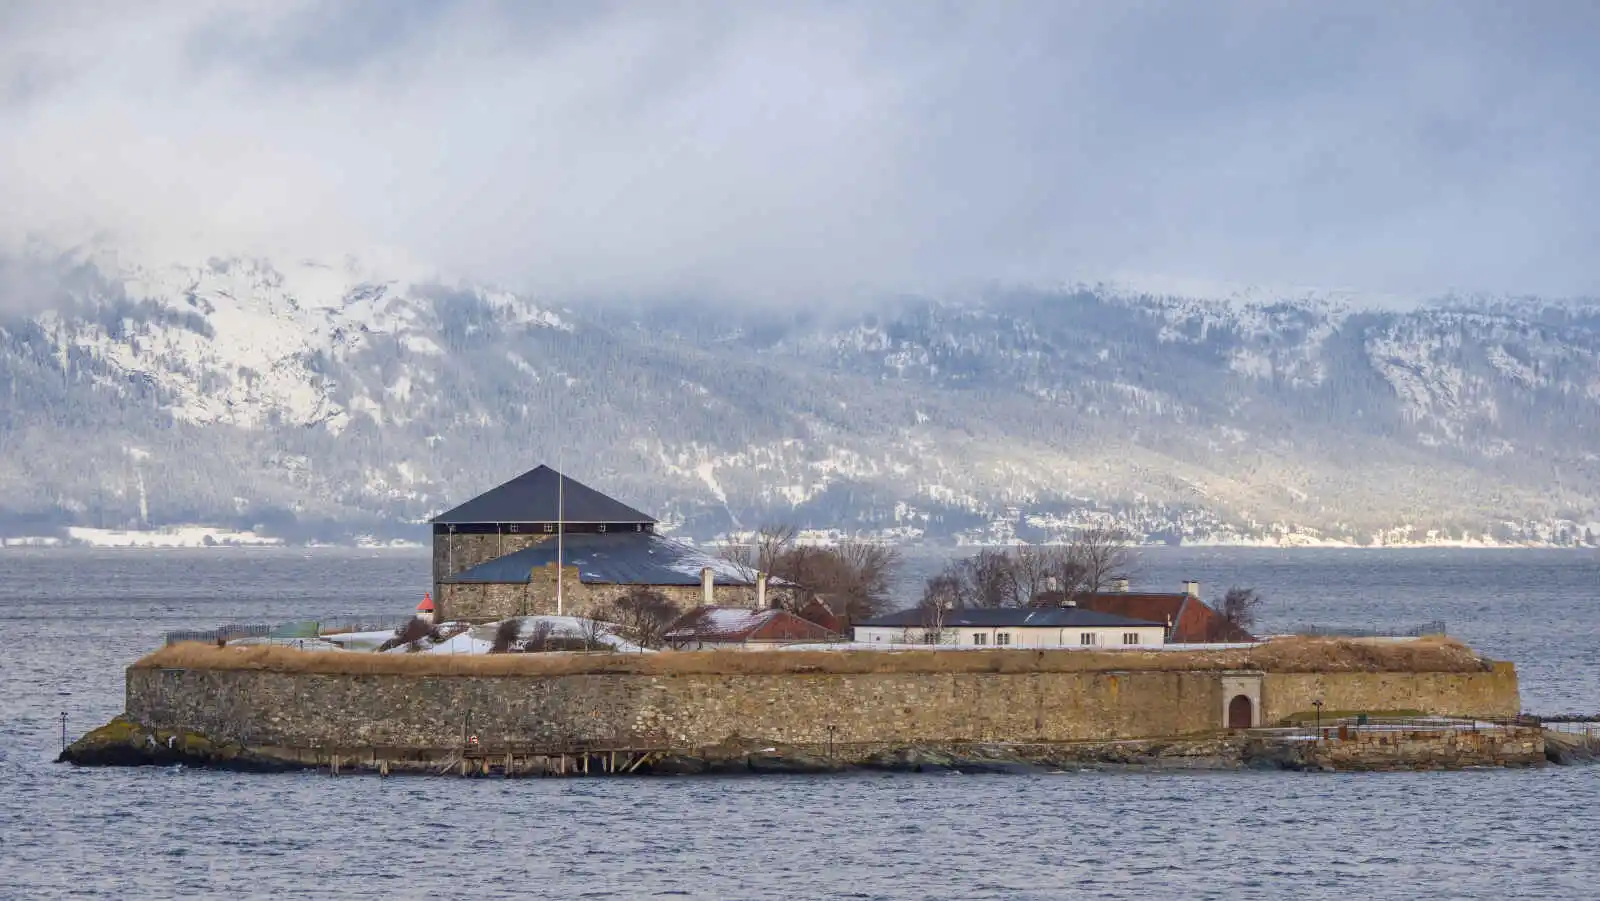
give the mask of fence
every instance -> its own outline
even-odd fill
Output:
[[[1361,638],[1415,638],[1434,635],[1447,635],[1445,620],[1428,622],[1409,629],[1391,629],[1306,625],[1293,630],[1293,634],[1311,637]]]
[[[1516,716],[1458,717],[1429,716],[1417,717],[1373,716],[1359,714],[1354,716],[1332,716],[1318,720],[1314,719],[1301,720],[1290,726],[1268,727],[1264,729],[1278,735],[1303,738],[1342,738],[1359,733],[1433,733],[1494,731],[1519,728],[1528,729],[1540,728],[1542,722],[1536,717],[1521,715]]]
[[[170,645],[181,642],[197,642],[214,643],[220,640],[229,640],[250,637],[265,637],[271,634],[276,627],[272,625],[262,624],[229,624],[209,630],[173,630],[164,633],[164,644]]]
[[[181,642],[195,642],[214,643],[220,640],[230,640],[242,638],[280,638],[286,641],[312,639],[317,636],[359,632],[395,631],[407,624],[413,617],[390,615],[329,617],[318,620],[273,624],[230,624],[207,630],[173,630],[164,633],[164,644],[169,645]]]
[[[358,632],[372,632],[397,631],[410,622],[414,617],[409,615],[367,615],[359,616],[328,617],[319,620],[319,634],[325,635]]]

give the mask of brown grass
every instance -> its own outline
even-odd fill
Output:
[[[1344,639],[1285,638],[1247,649],[1196,651],[1119,651],[1093,652],[1069,650],[911,651],[718,651],[641,654],[510,654],[459,656],[426,654],[401,655],[297,650],[278,646],[216,648],[202,643],[183,643],[165,647],[134,663],[140,668],[259,670],[333,674],[498,675],[640,674],[657,675],[931,673],[1001,673],[1257,669],[1274,672],[1468,672],[1488,670],[1491,665],[1457,640],[1439,637],[1407,642],[1378,642]]]

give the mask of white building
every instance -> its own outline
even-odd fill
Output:
[[[1150,622],[1073,607],[1044,607],[1036,608],[987,608],[946,611],[938,618],[919,608],[904,610],[854,625],[854,642],[882,644],[905,643],[971,647],[1074,647],[1110,649],[1164,645],[1166,629],[1165,623]]]

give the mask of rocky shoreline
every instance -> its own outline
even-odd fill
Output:
[[[800,747],[731,739],[716,747],[634,754],[619,767],[614,751],[564,755],[543,755],[490,753],[462,755],[458,749],[322,749],[250,747],[191,731],[156,729],[121,715],[65,748],[57,760],[81,766],[182,766],[249,772],[324,770],[335,773],[528,776],[597,774],[668,775],[810,774],[861,771],[924,773],[1032,773],[1137,770],[1141,771],[1228,770],[1328,771],[1428,770],[1492,766],[1517,767],[1594,762],[1595,750],[1561,733],[1531,729],[1486,740],[1476,733],[1352,741],[1314,741],[1270,734],[1230,733],[1179,738],[1055,743],[923,742],[870,746]]]

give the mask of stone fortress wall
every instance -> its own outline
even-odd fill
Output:
[[[551,615],[557,613],[554,565],[536,573],[528,583],[445,584],[439,580],[486,562],[555,539],[554,534],[533,533],[515,534],[454,533],[435,536],[433,552],[434,596],[441,618],[481,622],[526,615]],[[580,581],[578,567],[565,566],[562,575],[562,614],[583,617],[596,607],[628,593],[632,586],[604,583],[587,584]],[[719,606],[752,607],[757,603],[754,586],[715,585],[711,602]],[[648,586],[688,610],[706,603],[701,585],[675,586]],[[777,599],[771,594],[781,590],[774,586],[769,592],[768,605]]]
[[[460,675],[303,673],[255,669],[129,668],[127,675],[127,714],[154,728],[191,730],[252,747],[438,749],[458,748],[469,732],[487,746],[528,746],[586,742],[624,746],[693,749],[740,739],[785,744],[951,742],[1041,742],[1174,737],[1212,732],[1225,727],[1229,701],[1224,686],[1257,680],[1256,723],[1270,724],[1322,700],[1327,710],[1411,710],[1442,715],[1513,716],[1521,709],[1512,665],[1496,664],[1492,671],[1460,673],[1414,672],[1247,673],[1213,670],[992,673],[893,672],[889,673]]]
[[[437,600],[445,617],[476,622],[497,620],[512,616],[557,614],[557,604],[554,569],[552,565],[537,572],[528,583],[441,584]],[[578,567],[563,567],[561,613],[571,616],[585,616],[603,604],[628,594],[636,586],[607,583],[585,583],[580,580]],[[668,598],[685,611],[706,603],[702,585],[645,586]],[[712,603],[720,606],[755,607],[755,588],[747,586],[713,585]],[[773,590],[768,591],[768,605],[774,601]]]

